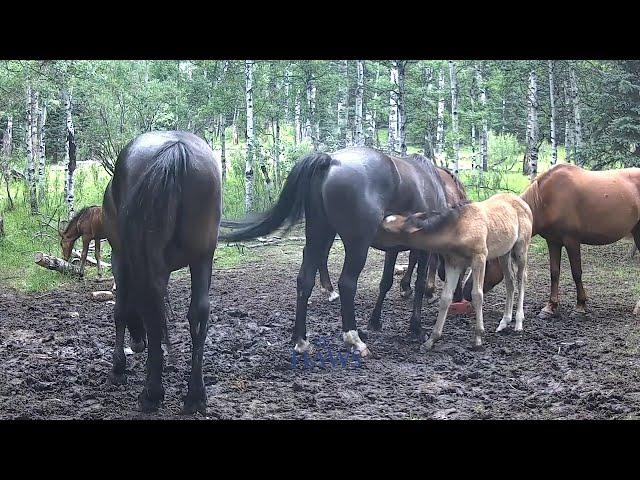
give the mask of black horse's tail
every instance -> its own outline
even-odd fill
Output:
[[[159,307],[164,317],[164,298],[166,294],[166,276],[169,270],[164,255],[165,248],[174,235],[181,209],[183,182],[189,167],[189,153],[184,143],[177,141],[166,144],[154,157],[149,167],[127,194],[124,205],[119,213],[118,222],[123,263],[124,280],[134,303],[142,307],[153,304]],[[118,285],[119,295],[122,288]]]
[[[231,227],[242,227],[237,230],[220,236],[223,241],[242,241],[266,235],[286,224],[287,231],[302,218],[313,178],[317,175],[325,175],[332,160],[328,154],[318,153],[308,155],[299,160],[289,174],[276,204],[269,210],[253,221],[223,221],[220,225]]]

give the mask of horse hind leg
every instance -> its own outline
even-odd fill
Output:
[[[307,214],[306,229],[306,241],[303,253],[303,260],[297,278],[297,289],[296,318],[293,332],[294,350],[300,353],[310,350],[311,346],[307,339],[306,321],[309,298],[313,289],[315,282],[316,273],[321,265],[326,262],[326,256],[335,237],[335,231],[331,229],[325,219],[319,215],[313,216]]]
[[[524,311],[523,307],[527,276],[527,264],[529,243],[525,242],[520,246],[519,244],[515,254],[515,259],[517,266],[517,277],[519,285],[518,296],[518,302],[516,312],[516,321],[514,329],[517,333],[523,330]]]
[[[502,320],[496,330],[496,332],[499,332],[506,328],[512,321],[512,316],[514,297],[514,283],[515,277],[511,258],[512,256],[511,252],[508,253],[498,259],[503,272],[506,290],[505,308]]]
[[[328,260],[329,252],[333,243],[333,241],[327,244],[326,250],[323,255],[323,259],[319,267],[319,272],[321,287],[322,292],[326,294],[328,302],[333,302],[339,298],[339,294],[335,290],[332,284],[328,270]]]
[[[634,227],[634,228],[631,233],[632,233],[634,240],[635,249],[640,250],[640,223]],[[633,315],[638,315],[639,312],[640,314],[640,299],[639,299],[636,304],[633,310]]]
[[[409,256],[409,262],[407,268],[400,282],[401,298],[410,298],[413,292],[413,290],[410,285],[413,272],[417,263],[418,255],[416,251],[410,249]]]
[[[576,286],[577,301],[574,313],[580,316],[584,316],[586,313],[586,301],[587,299],[582,280],[581,249],[580,243],[576,241],[565,242],[565,247],[566,247],[574,282]]]
[[[208,255],[199,261],[190,264],[191,282],[191,301],[187,316],[189,321],[192,344],[191,372],[188,385],[188,391],[184,401],[183,413],[190,414],[197,412],[205,414],[207,406],[207,399],[202,370],[204,346],[206,340],[210,310],[209,289],[210,291],[213,255]]]
[[[444,262],[446,271],[445,278],[445,283],[440,298],[439,310],[436,322],[430,337],[424,345],[424,349],[429,350],[434,347],[435,342],[441,338],[444,325],[449,307],[453,298],[453,292],[464,267]]]

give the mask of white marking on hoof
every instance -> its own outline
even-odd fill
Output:
[[[339,294],[334,290],[330,292],[328,299],[329,302],[333,302],[338,299],[340,298]]]
[[[299,339],[294,347],[294,350],[298,353],[308,352],[310,349],[311,345],[308,341],[303,339]]]
[[[358,351],[361,357],[365,357],[371,353],[365,343],[361,340],[356,330],[351,330],[343,333],[343,340],[347,345],[351,346],[354,350]]]
[[[640,311],[640,300],[639,300],[633,310],[633,314],[637,316]]]
[[[112,291],[116,291],[116,285],[114,281],[111,291],[112,289]]]
[[[133,350],[129,347],[125,347],[124,350],[125,355],[130,355],[134,354]]]
[[[496,330],[496,332],[499,332],[503,330],[511,323],[511,320],[512,319],[503,317],[499,325]]]
[[[434,345],[435,341],[430,337],[422,346],[425,351],[428,351],[432,349]]]
[[[390,215],[386,217],[385,220],[386,223],[390,223],[396,220],[397,217],[394,215]]]

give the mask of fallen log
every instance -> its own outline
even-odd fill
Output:
[[[45,268],[67,274],[79,276],[82,276],[80,268],[67,262],[62,259],[55,257],[49,255],[42,252],[35,252],[35,263]]]
[[[97,266],[97,259],[88,255],[87,254],[86,263],[93,266]],[[81,251],[73,249],[72,254],[72,258],[75,259],[81,259]],[[103,261],[102,259],[101,262],[101,266],[104,268],[111,268],[111,264]]]

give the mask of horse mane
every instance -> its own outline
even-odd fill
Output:
[[[449,169],[441,166],[436,168],[443,170],[444,171],[451,177],[459,191],[462,192],[463,195],[465,199],[468,198],[467,191],[466,193],[466,188],[464,185],[454,173]]]
[[[427,218],[423,220],[418,218],[415,214],[408,217],[407,222],[410,226],[414,226],[419,228],[428,233],[435,232],[443,228],[457,220],[461,214],[463,209],[472,202],[468,200],[465,200],[440,212],[435,212]]]
[[[80,211],[76,213],[68,223],[65,229],[62,233],[66,235],[72,227],[72,226],[76,225],[79,220],[91,209],[99,206],[97,205],[92,205],[84,207],[80,210]]]

